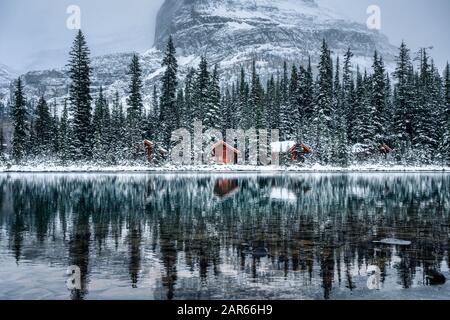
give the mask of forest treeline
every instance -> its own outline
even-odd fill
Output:
[[[280,140],[294,140],[308,144],[314,151],[313,162],[327,165],[346,166],[359,163],[395,163],[407,165],[450,164],[450,68],[448,62],[442,75],[425,48],[413,55],[404,42],[399,48],[395,72],[388,74],[381,54],[374,52],[372,70],[363,70],[352,63],[353,54],[350,47],[345,55],[334,60],[327,44],[324,39],[316,72],[310,61],[305,65],[282,65],[277,73],[269,76],[265,84],[257,71],[257,64],[254,60],[250,72],[243,67],[234,84],[221,81],[219,66],[209,66],[206,57],[202,57],[198,68],[189,70],[184,80],[180,81],[179,69],[173,39],[169,38],[162,63],[164,70],[162,78],[153,88],[151,108],[144,107],[142,69],[138,55],[133,55],[129,68],[129,81],[125,106],[117,92],[113,97],[106,97],[101,87],[94,100],[91,90],[91,69],[90,52],[84,35],[80,29],[73,43],[68,66],[70,80],[69,97],[64,105],[52,108],[42,96],[35,107],[30,107],[26,99],[22,78],[17,79],[9,113],[13,124],[13,133],[10,160],[18,164],[33,160],[45,160],[65,164],[75,161],[93,161],[99,164],[116,164],[146,159],[142,141],[147,138],[168,151],[173,147],[172,132],[182,127],[191,129],[194,121],[202,121],[205,127],[223,130],[234,128],[245,129],[280,129]],[[382,156],[379,149],[387,145],[391,155],[386,159],[386,151]]]

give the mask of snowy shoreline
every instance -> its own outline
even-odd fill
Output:
[[[0,167],[0,173],[87,173],[157,173],[161,174],[168,173],[187,173],[191,172],[206,173],[346,173],[369,172],[403,172],[407,173],[416,172],[432,172],[440,173],[438,172],[450,173],[450,167],[442,166],[403,166],[395,165],[391,166],[371,165],[350,166],[346,168],[316,165],[304,167],[285,167],[263,166],[185,166],[187,167],[171,166],[154,167],[146,166],[97,166],[93,165],[77,166],[55,166],[37,165],[35,166],[22,166]]]

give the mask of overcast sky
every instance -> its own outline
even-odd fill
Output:
[[[0,63],[22,72],[32,69],[59,67],[65,63],[68,51],[75,32],[66,28],[66,21],[69,16],[66,12],[67,7],[74,4],[81,7],[82,28],[87,35],[89,44],[94,55],[126,51],[144,51],[153,45],[156,13],[164,0],[0,0]],[[388,36],[393,44],[398,45],[403,38],[412,49],[433,46],[432,54],[440,68],[450,57],[450,38],[447,33],[450,29],[450,1],[446,0],[317,0],[322,4],[332,8],[351,19],[364,23],[367,19],[366,8],[373,3],[381,7],[382,19],[382,32]]]

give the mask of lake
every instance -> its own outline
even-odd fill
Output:
[[[317,299],[450,299],[450,281],[445,282],[440,277],[450,278],[449,266],[450,226],[450,173],[381,173],[205,174],[124,174],[0,174],[0,299]],[[77,280],[67,285],[69,267],[76,271]]]

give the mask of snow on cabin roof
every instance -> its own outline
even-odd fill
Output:
[[[148,146],[154,146],[154,143],[149,140],[145,139],[147,140],[144,140],[144,144]]]
[[[369,150],[370,148],[369,146],[364,144],[359,143],[352,145],[352,153],[363,153]]]
[[[281,142],[275,142],[271,143],[271,148],[272,152],[276,153],[287,152],[293,147],[297,144],[296,143],[295,141],[283,141]]]

